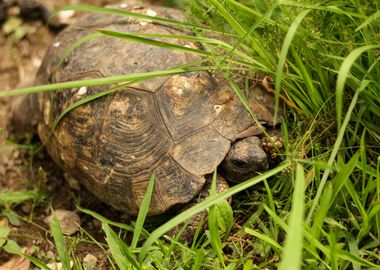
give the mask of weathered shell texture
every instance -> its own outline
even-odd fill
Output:
[[[146,191],[150,176],[154,173],[156,181],[149,215],[163,212],[175,204],[188,202],[199,192],[205,182],[205,175],[211,173],[224,158],[232,142],[237,138],[238,134],[252,126],[252,119],[225,83],[216,81],[208,72],[194,72],[184,74],[152,79],[138,83],[76,108],[64,118],[52,136],[47,138],[56,118],[70,105],[82,98],[111,87],[92,87],[64,90],[38,95],[38,101],[42,116],[38,126],[38,132],[49,153],[62,168],[105,202],[119,209],[134,215],[138,213],[139,206]],[[120,16],[105,14],[91,14],[84,17],[60,34],[48,52],[39,71],[36,83],[41,84],[162,70],[200,59],[194,55],[110,37],[104,37],[93,39],[82,44],[73,51],[60,67],[57,66],[68,47],[77,40],[102,28],[125,32],[139,32],[182,35],[185,33],[171,27]],[[181,19],[182,15],[178,10],[158,7],[128,8],[133,11],[146,14],[153,10],[160,17]],[[273,122],[271,111],[258,98],[250,97],[259,121],[264,123]],[[196,44],[173,39],[164,41],[196,48]]]

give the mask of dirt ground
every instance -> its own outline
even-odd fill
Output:
[[[11,134],[9,127],[11,112],[11,99],[0,98],[0,193],[21,190],[38,188],[41,183],[43,184],[43,191],[48,193],[47,198],[41,203],[29,202],[9,207],[0,205],[0,226],[5,226],[11,228],[11,237],[29,254],[47,263],[55,261],[56,253],[52,239],[49,233],[49,225],[44,221],[51,213],[51,209],[63,209],[76,212],[81,219],[81,227],[98,240],[102,242],[101,223],[80,213],[75,208],[79,201],[83,207],[89,208],[112,219],[113,215],[120,221],[121,213],[111,211],[83,189],[73,190],[64,179],[63,174],[43,151],[32,158],[28,151],[28,146],[38,144],[38,138],[29,134]],[[18,27],[27,32],[21,40],[17,40],[15,31],[5,34],[4,28],[0,28],[0,91],[5,91],[13,88],[31,85],[46,50],[53,40],[58,31],[49,30],[40,20],[24,21]],[[81,263],[88,254],[96,257],[96,269],[111,269],[105,253],[95,244],[82,241],[74,241],[75,256]],[[88,4],[100,6],[120,2],[116,0],[46,0],[41,2],[47,5],[51,9],[73,4]],[[35,269],[24,260],[16,262],[16,258],[5,252],[2,252],[0,247],[0,270],[12,268],[1,268],[11,265],[14,269]],[[17,19],[17,9],[13,11]],[[16,216],[10,213],[15,210]],[[83,235],[83,230],[77,234]],[[78,239],[85,239],[81,235]],[[82,203],[82,198],[87,198]],[[17,264],[20,268],[15,268]]]

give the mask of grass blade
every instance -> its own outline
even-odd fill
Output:
[[[137,243],[141,234],[145,220],[146,217],[148,213],[151,200],[153,192],[155,180],[155,177],[153,173],[148,184],[147,190],[142,201],[136,222],[134,231],[131,245],[131,249],[133,249],[137,247]]]
[[[137,36],[131,33],[130,35],[129,33],[117,32],[113,31],[104,29],[99,29],[98,31],[102,34],[108,36],[116,37],[117,38],[124,39],[144,44],[156,46],[174,50],[183,51],[189,53],[193,53],[204,56],[211,56],[212,54],[208,52],[201,50],[187,47],[162,41],[158,41],[154,39],[150,39],[139,36]]]
[[[333,195],[333,187],[331,183],[332,182],[328,182],[325,187],[321,197],[321,200],[319,208],[317,212],[316,213],[313,224],[311,229],[311,233],[314,238],[315,239],[319,240],[321,232],[323,232],[323,224],[324,222],[330,207],[333,200],[331,199]]]
[[[50,227],[51,227],[51,231],[54,241],[57,252],[63,265],[64,269],[71,269],[70,263],[71,259],[71,258],[67,249],[62,231],[58,220],[55,214],[54,214]]]
[[[302,10],[304,11],[300,12],[291,25],[285,37],[281,50],[277,67],[275,75],[275,90],[276,94],[275,99],[276,97],[275,108],[275,114],[274,119],[278,118],[277,117],[278,111],[279,98],[281,81],[284,68],[287,57],[287,55],[293,39],[297,32],[297,30],[300,24],[304,18],[311,10]]]
[[[358,99],[359,93],[370,83],[367,81],[362,81],[362,83],[355,93],[350,104],[343,123],[333,147],[332,152],[329,158],[328,163],[331,167],[337,155],[340,145],[342,144],[343,138],[345,135],[345,131],[351,118],[352,113],[356,105]],[[309,223],[313,215],[322,193],[327,180],[332,169],[327,168],[323,175],[316,194],[306,220],[307,223]]]
[[[111,8],[106,8],[93,6],[79,5],[74,5],[72,6],[68,6],[58,9],[53,15],[53,16],[61,11],[70,10],[89,12],[97,13],[110,14],[130,17],[160,23],[167,25],[172,25],[178,27],[185,27],[191,29],[196,29],[201,30],[210,31],[211,29],[197,25],[179,21],[164,18],[153,16],[151,16],[139,13],[131,12],[126,10]]]
[[[142,267],[131,252],[130,252],[129,248],[125,243],[125,242],[121,240],[108,224],[102,222],[102,226],[103,230],[106,234],[106,240],[111,250],[112,255],[115,260],[116,263],[121,270],[128,270],[133,269],[132,266],[136,269],[143,269]]]
[[[360,154],[360,152],[356,152],[358,153],[354,154],[347,164],[346,164],[340,169],[338,174],[336,175],[332,181],[334,184],[334,188],[332,197],[330,202],[330,206],[329,207],[334,203],[334,201],[338,195],[338,194],[345,185],[346,182],[349,178],[353,171],[357,165]]]
[[[366,16],[359,13],[347,11],[348,10],[343,10],[337,6],[333,6],[333,5],[326,6],[315,4],[307,4],[302,2],[288,1],[284,0],[280,0],[280,3],[283,5],[305,8],[309,9],[325,11],[340,14],[344,14],[342,15],[357,17],[362,18],[366,18]]]
[[[289,226],[285,242],[285,246],[282,255],[282,259],[280,263],[279,270],[285,270],[289,269],[296,270],[301,269],[302,263],[303,239],[303,228],[304,206],[304,198],[305,182],[304,169],[301,163],[296,163],[296,172],[295,187],[293,195],[292,204],[292,209],[290,215]]]
[[[28,200],[39,200],[43,199],[45,195],[42,193],[36,190],[22,190],[18,191],[0,192],[0,205],[18,204],[24,202]]]
[[[208,0],[211,4],[223,18],[225,18],[228,22],[240,36],[244,36],[246,34],[246,30],[245,29],[240,23],[226,8],[220,1],[216,0]]]
[[[134,228],[131,226],[123,223],[115,222],[106,218],[95,212],[90,210],[79,207],[77,207],[79,211],[80,211],[88,215],[89,215],[103,223],[104,223],[123,229],[127,231],[132,232],[134,231]]]
[[[43,270],[51,270],[44,262],[34,257],[30,256],[26,254],[22,254],[22,256],[23,256],[29,260],[31,262],[38,267]]]
[[[208,217],[208,226],[210,233],[210,239],[211,245],[216,253],[219,259],[223,266],[224,268],[225,266],[224,259],[222,251],[222,247],[218,225],[216,204],[209,206]],[[212,181],[211,189],[210,193],[210,197],[216,197],[218,196],[216,190],[216,182],[217,174],[216,169],[213,174]]]
[[[270,237],[264,234],[262,234],[256,231],[246,227],[245,229],[244,227],[244,231],[249,234],[267,243],[274,248],[279,250],[282,251],[283,249],[283,247]]]
[[[365,20],[362,24],[355,29],[357,31],[361,30],[361,29],[374,22],[378,19],[380,18],[380,10],[379,10]]]
[[[342,115],[343,111],[343,102],[344,88],[347,80],[350,75],[350,71],[355,62],[360,55],[367,51],[376,49],[380,49],[380,45],[367,45],[355,49],[349,53],[349,54],[344,60],[340,67],[338,74],[336,88],[336,108],[337,122],[338,132],[341,128]]]

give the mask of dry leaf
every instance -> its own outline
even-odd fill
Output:
[[[30,261],[25,258],[26,257],[18,256],[13,256],[9,261],[4,264],[0,266],[0,270],[29,270],[30,268]]]

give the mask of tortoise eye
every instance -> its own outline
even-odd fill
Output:
[[[234,160],[232,161],[233,165],[234,165],[239,168],[245,168],[247,166],[247,162],[243,161],[245,160],[236,159],[238,160]]]

